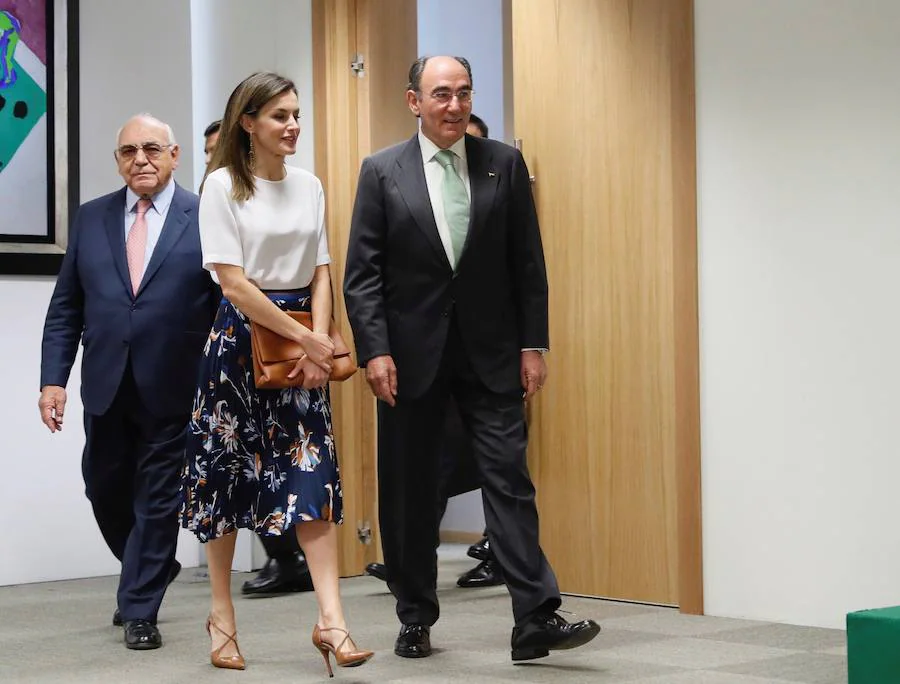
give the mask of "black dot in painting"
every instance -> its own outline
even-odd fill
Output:
[[[6,102],[5,98],[1,95],[0,96],[0,112],[5,106]]]
[[[22,101],[17,101],[14,106],[13,113],[15,118],[23,119],[27,116],[28,112],[28,107],[26,102]]]

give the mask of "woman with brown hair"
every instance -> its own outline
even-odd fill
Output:
[[[256,73],[239,84],[228,100],[218,142],[203,184],[199,216],[204,265],[221,286],[224,295],[205,348],[188,436],[183,486],[182,525],[206,543],[212,598],[207,627],[212,641],[210,662],[217,667],[244,669],[245,663],[238,648],[230,578],[237,529],[244,526],[264,535],[296,534],[311,571],[319,612],[312,639],[332,676],[330,654],[341,667],[363,665],[374,653],[358,649],[349,637],[340,599],[338,577],[337,524],[342,522],[342,491],[332,427],[328,382],[335,346],[327,334],[333,309],[322,187],[316,176],[285,164],[285,157],[295,153],[299,131],[298,91],[292,81],[272,73]],[[250,341],[250,320],[300,344],[305,353],[290,375],[304,374],[302,386],[283,389],[259,389],[255,386]],[[286,311],[312,311],[313,330],[303,326]]]

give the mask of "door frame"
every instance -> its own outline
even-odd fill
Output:
[[[312,0],[314,117],[315,121],[315,168],[324,188],[335,318],[348,341],[353,339],[342,295],[343,272],[359,169],[363,159],[376,150],[414,134],[416,124],[402,97],[402,91],[396,94],[395,73],[404,74],[417,56],[416,0]],[[376,404],[361,371],[347,382],[331,385],[335,437],[341,466],[345,520],[339,535],[339,573],[343,577],[363,574],[365,565],[381,558],[377,508]],[[360,75],[350,65],[361,55],[364,69]]]

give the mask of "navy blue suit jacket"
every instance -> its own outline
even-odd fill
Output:
[[[84,347],[82,367],[82,400],[86,412],[102,416],[111,406],[130,358],[135,381],[143,403],[157,417],[175,416],[190,413],[201,357],[217,304],[217,290],[209,274],[203,269],[198,222],[199,197],[177,186],[160,236],[136,295],[132,294],[124,243],[125,188],[87,203],[79,208],[69,232],[69,243],[47,314],[42,343],[41,385],[66,386],[80,338]]]

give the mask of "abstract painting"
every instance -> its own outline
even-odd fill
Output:
[[[76,199],[73,184],[77,177],[77,143],[77,98],[73,96],[78,83],[70,48],[77,49],[77,9],[73,0],[0,0],[0,273],[55,273],[65,251],[68,216]]]

